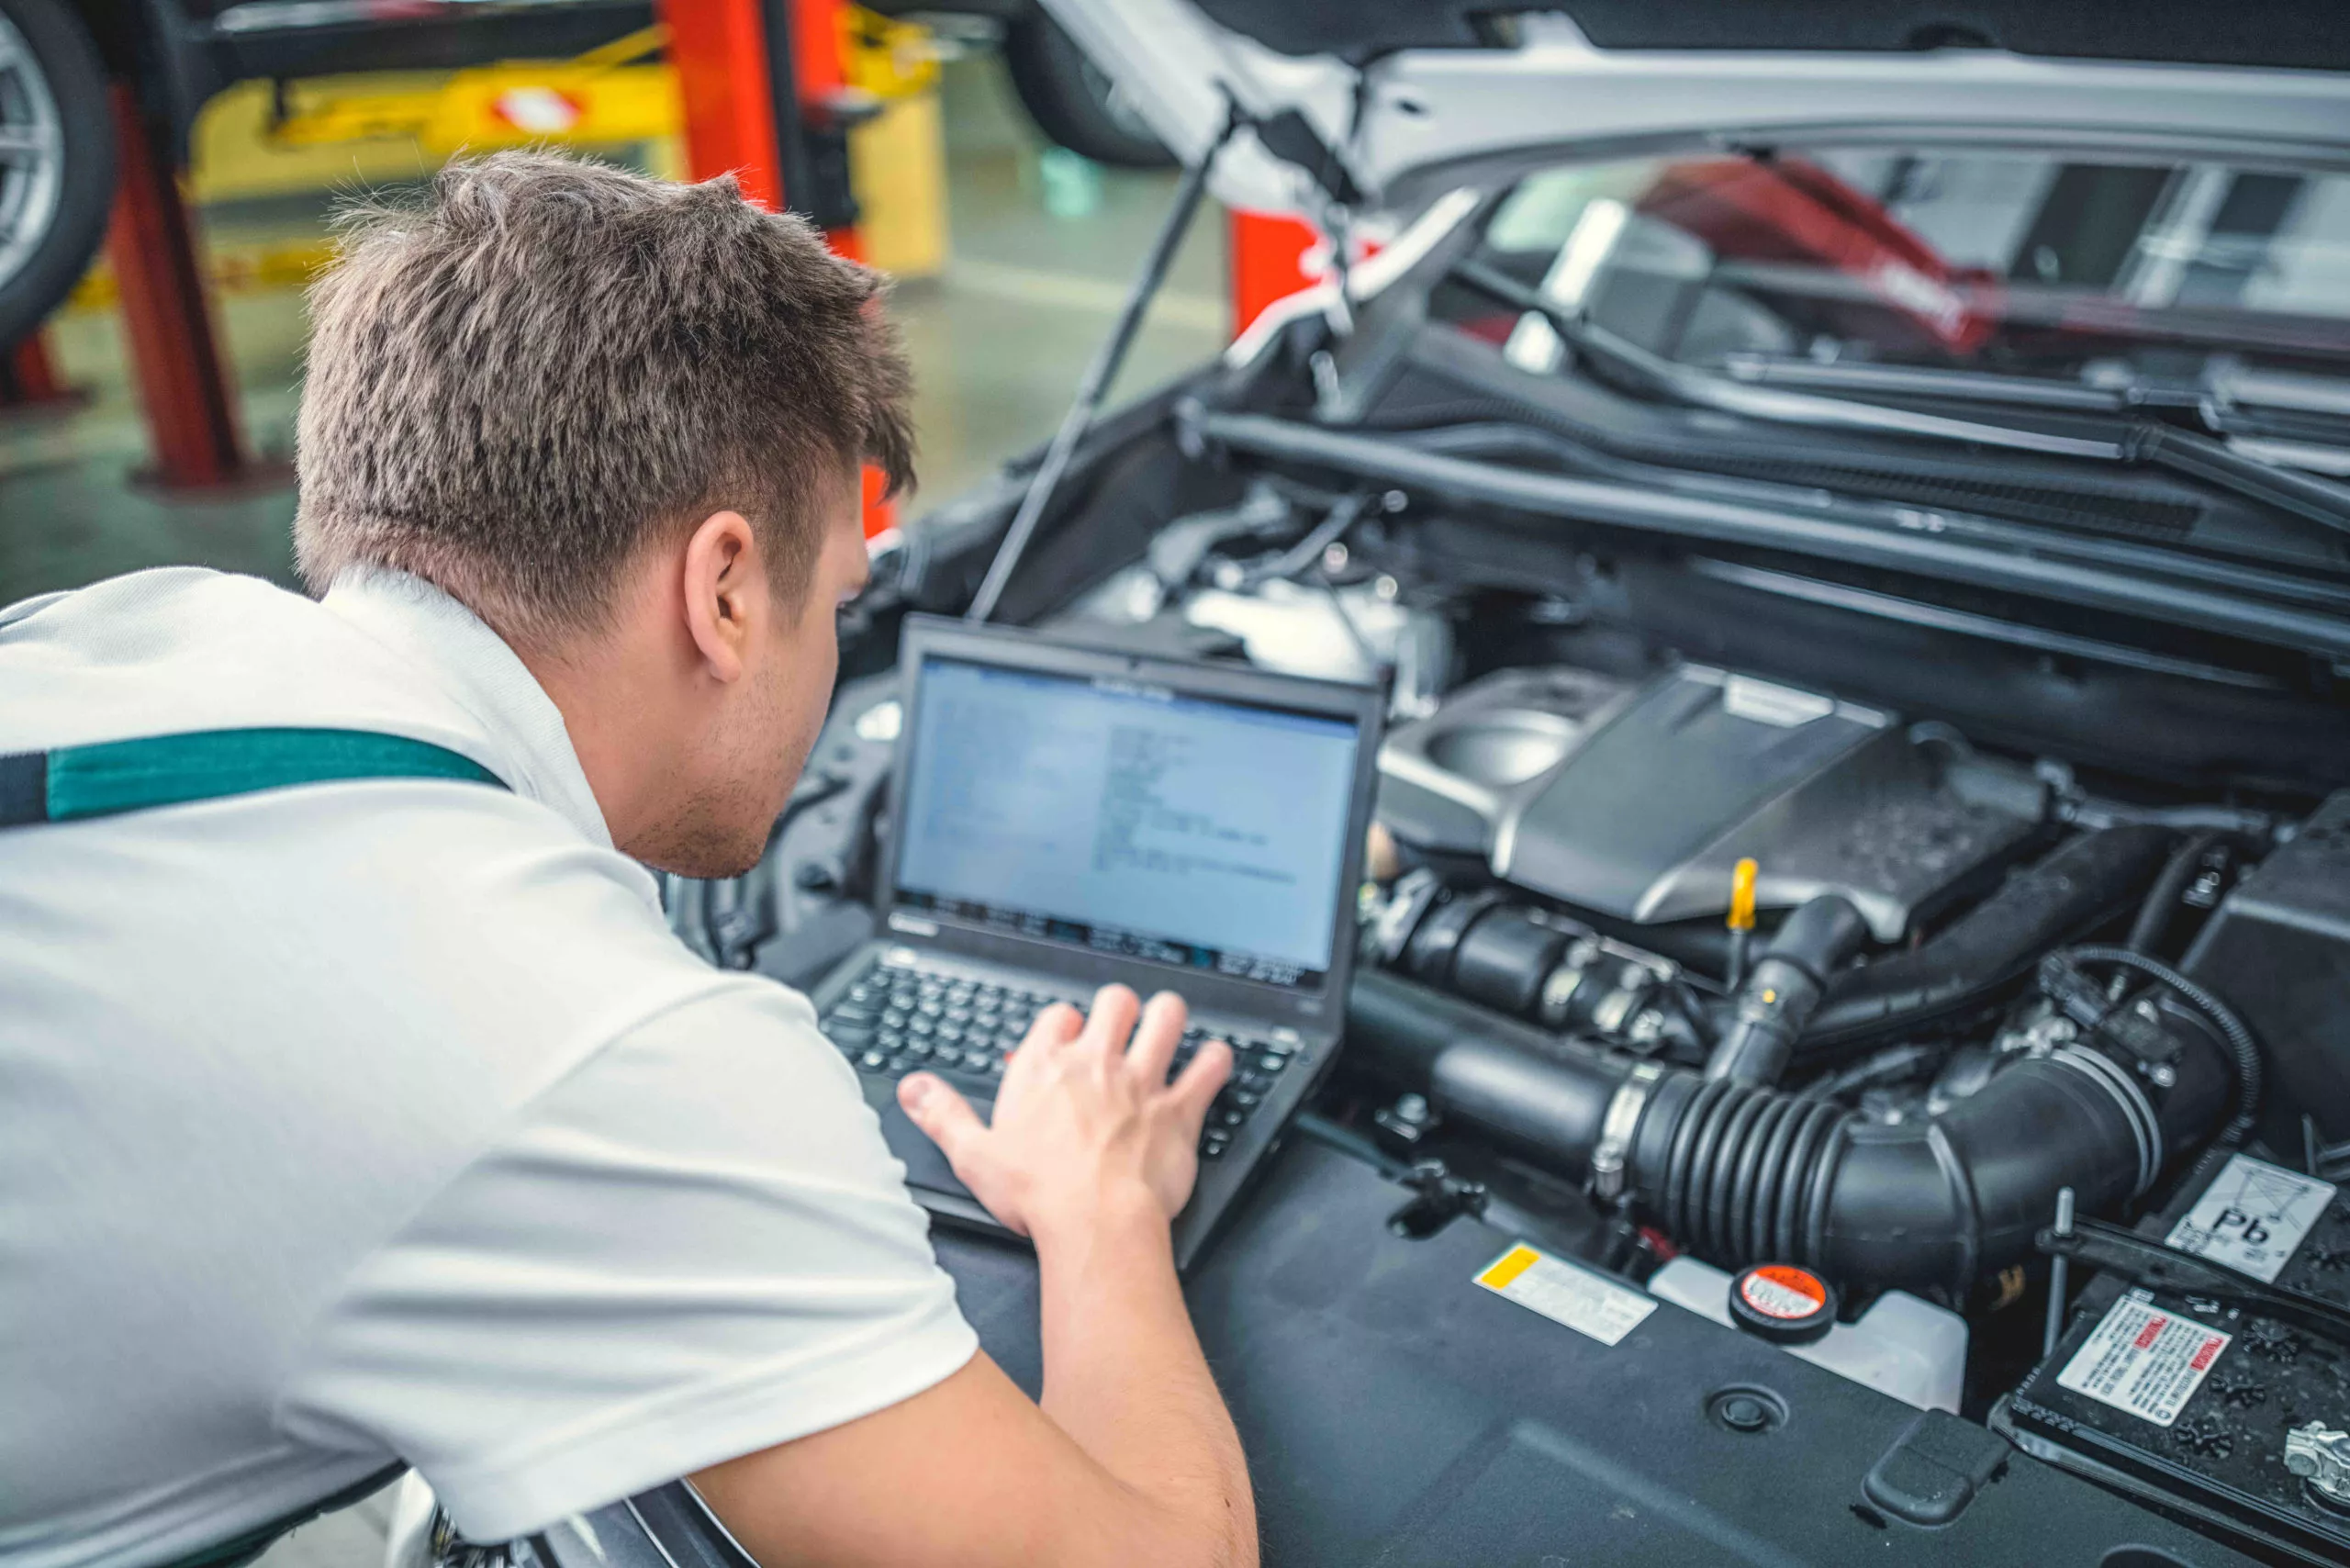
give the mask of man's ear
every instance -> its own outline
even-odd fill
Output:
[[[708,671],[722,683],[740,679],[769,610],[766,570],[752,525],[738,511],[722,510],[706,517],[688,538],[683,558],[683,615],[686,628]]]

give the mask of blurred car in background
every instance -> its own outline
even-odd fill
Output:
[[[1176,162],[1123,87],[1095,63],[1036,0],[882,0],[867,7],[889,16],[931,24],[944,34],[999,43],[1015,94],[1040,130],[1055,143],[1097,162],[1119,167],[1145,169],[1170,167]]]

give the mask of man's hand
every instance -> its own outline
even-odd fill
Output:
[[[1137,1210],[1163,1223],[1187,1203],[1196,1177],[1198,1139],[1210,1102],[1230,1076],[1233,1057],[1224,1042],[1208,1042],[1170,1085],[1168,1073],[1185,1028],[1186,1007],[1175,994],[1160,992],[1141,1012],[1133,991],[1113,984],[1098,992],[1090,1018],[1058,1003],[1040,1014],[1007,1067],[990,1123],[982,1123],[964,1097],[934,1075],[917,1073],[901,1082],[900,1100],[911,1119],[939,1145],[960,1180],[1006,1226],[1039,1240],[1078,1238],[1104,1221],[1132,1219]]]
[[[1140,1014],[1133,992],[1113,986],[1099,993],[1089,1020],[1064,1004],[1045,1011],[1008,1065],[990,1126],[942,1080],[911,1075],[899,1091],[907,1114],[942,1147],[959,1177],[998,1218],[1037,1243],[1046,1380],[1041,1406],[1030,1404],[983,1353],[946,1381],[867,1417],[700,1473],[695,1482],[722,1522],[766,1568],[1256,1568],[1256,1517],[1246,1462],[1188,1317],[1173,1267],[1169,1222],[1189,1198],[1196,1173],[1196,1145],[1207,1105],[1232,1071],[1229,1047],[1211,1042],[1170,1086],[1166,1076],[1185,1026],[1184,1004],[1163,993]],[[925,1454],[921,1506],[906,1506],[903,1459]]]

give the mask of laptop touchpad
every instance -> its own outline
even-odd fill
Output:
[[[895,1099],[895,1085],[888,1081],[866,1080],[868,1101],[875,1105],[888,1148],[904,1163],[908,1186],[967,1196],[969,1190],[954,1175],[951,1166],[938,1146],[910,1119]],[[973,1098],[972,1105],[983,1122],[991,1120],[992,1101]]]

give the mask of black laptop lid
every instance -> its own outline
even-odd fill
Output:
[[[980,957],[1182,990],[1197,1005],[1310,1023],[1335,1016],[1351,963],[1354,899],[1373,792],[1382,697],[1376,689],[1062,644],[1025,632],[919,618],[908,621],[900,666],[907,685],[882,907],[890,928]]]

